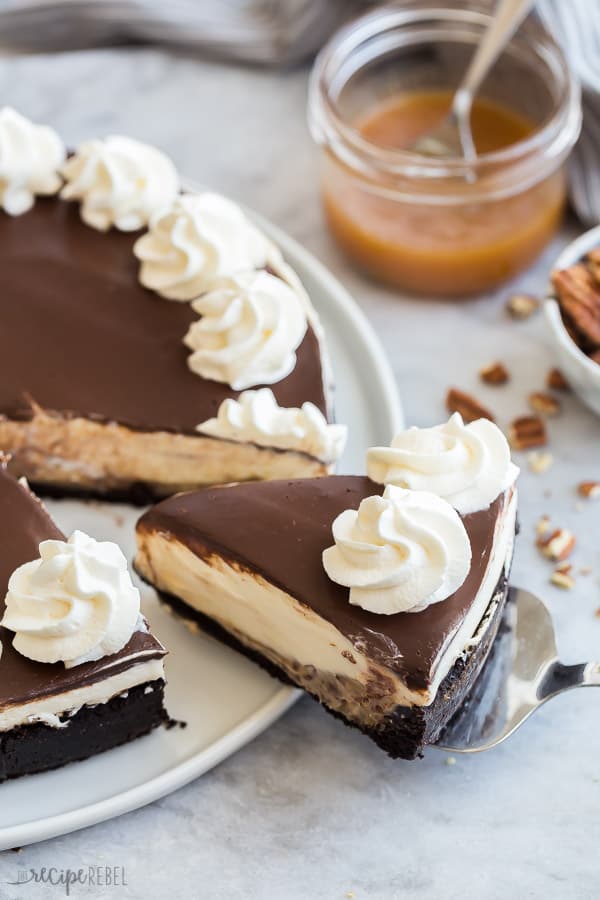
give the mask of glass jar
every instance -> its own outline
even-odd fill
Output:
[[[309,88],[309,123],[313,137],[321,149],[321,183],[326,216],[335,237],[354,263],[380,280],[416,293],[457,296],[481,292],[507,279],[529,264],[549,241],[560,221],[566,194],[564,163],[578,136],[581,122],[580,91],[557,44],[535,19],[526,22],[501,55],[481,89],[481,96],[527,120],[532,126],[526,137],[502,149],[481,153],[472,166],[460,158],[435,158],[372,143],[356,126],[375,107],[396,97],[417,92],[455,89],[490,19],[489,6],[452,0],[406,0],[400,4],[380,7],[343,27],[322,50],[315,63]]]

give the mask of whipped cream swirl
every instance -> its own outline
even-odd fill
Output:
[[[65,148],[59,136],[49,127],[35,124],[9,107],[5,107],[0,110],[0,206],[7,213],[15,216],[23,214],[33,207],[36,195],[51,195],[57,193],[63,183],[59,172],[66,155]]]
[[[15,632],[13,644],[16,650],[29,659],[47,663],[63,662],[67,668],[115,653],[122,649],[140,624],[140,594],[131,581],[125,557],[115,543],[97,541],[80,531],[75,531],[68,541],[48,540],[39,544],[40,557],[17,568],[9,580],[5,613],[1,625]]]
[[[127,137],[111,136],[106,138],[87,141],[80,145],[76,154],[65,163],[62,170],[66,183],[61,193],[63,199],[81,201],[81,217],[85,223],[104,232],[113,226],[122,231],[136,231],[147,225],[152,215],[170,206],[176,198],[179,188],[179,178],[174,165],[168,157],[156,148]]]
[[[221,403],[217,416],[197,426],[198,431],[205,434],[238,442],[249,442],[262,446],[295,451],[305,453],[327,464],[332,464],[338,460],[344,449],[347,437],[347,429],[345,425],[329,424],[317,406],[310,402],[305,402],[301,408],[286,408],[279,406],[272,391],[268,388],[243,391],[237,400],[227,399]]]
[[[229,384],[234,390],[240,391],[253,386],[278,382],[287,376],[296,366],[296,350],[302,341],[307,329],[307,317],[301,298],[288,284],[279,278],[262,270],[242,273],[215,281],[210,291],[193,302],[192,307],[202,318],[191,325],[183,341],[192,351],[187,364],[193,372],[207,379]]]
[[[370,612],[389,615],[401,612],[418,612],[451,596],[463,583],[470,569],[471,549],[469,538],[459,515],[447,502],[434,494],[388,486],[382,496],[374,496],[364,499],[357,510],[346,510],[335,519],[332,528],[335,544],[323,552],[323,565],[329,577],[335,582],[350,588],[350,602]]]
[[[515,482],[520,470],[511,462],[509,445],[502,431],[489,420],[481,419],[465,425],[460,414],[454,413],[447,423],[429,428],[411,428],[395,436],[390,447],[376,447],[368,449],[367,468],[369,477],[378,483],[395,485],[405,488],[430,491],[445,499],[462,515],[486,509],[503,492]]]
[[[224,197],[214,193],[206,193],[181,195],[168,211],[153,217],[148,233],[139,238],[134,247],[134,253],[141,263],[139,278],[142,285],[169,299],[181,301],[191,301],[207,290],[213,279],[247,270],[264,268],[270,260],[277,264],[281,257],[279,251],[249,220],[238,206]]]

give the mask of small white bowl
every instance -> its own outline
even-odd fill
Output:
[[[557,301],[551,296],[545,301],[544,310],[560,368],[572,387],[587,406],[600,416],[600,365],[586,356],[569,335],[565,327]],[[565,248],[555,263],[554,269],[564,269],[578,262],[591,250],[600,246],[600,226],[596,226],[582,235]]]

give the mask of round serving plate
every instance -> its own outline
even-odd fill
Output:
[[[143,609],[156,635],[170,651],[166,661],[167,679],[166,704],[172,718],[187,723],[185,728],[160,729],[132,743],[52,772],[26,777],[0,785],[0,850],[20,846],[70,832],[139,808],[185,785],[242,747],[276,720],[299,698],[299,692],[281,685],[243,657],[201,633],[194,632],[160,605],[153,590],[140,582]],[[359,308],[338,281],[308,252],[276,227],[251,213],[256,222],[281,248],[285,257],[300,276],[320,316],[325,330],[336,385],[335,404],[337,421],[350,424],[349,441],[339,471],[362,473],[365,468],[365,448],[387,442],[402,425],[402,414],[394,378],[381,345]],[[52,501],[47,504],[60,527],[68,534],[77,527],[100,539],[117,541],[130,560],[135,552],[134,526],[140,510],[121,505],[76,501]]]

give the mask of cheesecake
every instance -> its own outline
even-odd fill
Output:
[[[25,483],[16,481],[2,464],[0,471],[0,726],[0,781],[51,769],[86,758],[134,739],[169,721],[163,705],[165,649],[151,633],[139,610],[139,593],[131,582],[126,561],[117,546],[109,542],[98,542],[78,531],[67,540]]]
[[[465,424],[456,415],[447,424],[429,429],[411,429],[396,436],[390,447],[370,448],[367,461],[369,476],[336,476],[220,486],[172,497],[147,511],[138,522],[135,568],[176,611],[251,658],[284,681],[304,689],[344,722],[360,729],[393,757],[414,758],[433,742],[463,704],[483,670],[504,615],[516,525],[516,474],[505,438],[492,422]]]
[[[326,475],[341,452],[338,434],[330,432],[330,379],[319,320],[303,287],[274,244],[248,218],[236,204],[214,193],[182,194],[177,173],[168,157],[151,147],[121,136],[85,142],[68,155],[57,134],[6,109],[0,111],[0,260],[3,289],[3,316],[0,343],[4,374],[0,385],[0,449],[11,454],[10,470],[46,494],[75,494],[141,501],[224,481]],[[269,391],[277,414],[277,428],[256,416],[256,393]]]

